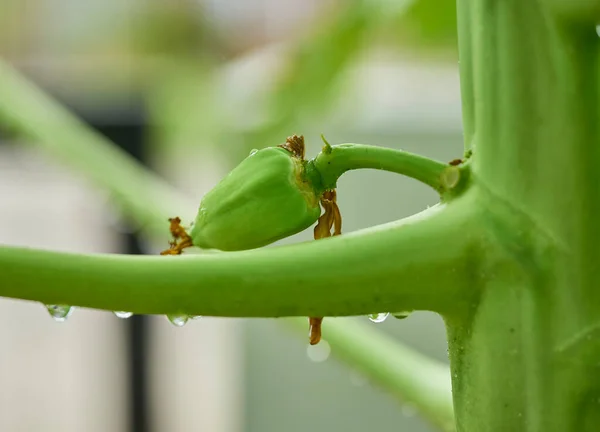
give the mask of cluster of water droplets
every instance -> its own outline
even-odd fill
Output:
[[[310,360],[314,362],[322,362],[328,359],[331,351],[331,346],[323,339],[318,345],[307,345],[307,355]],[[405,319],[412,313],[408,311],[404,311],[402,312],[398,312],[392,313],[386,312],[370,314],[367,316],[370,321],[374,323],[383,323],[390,315],[397,319]],[[169,318],[173,324],[178,325],[170,317]]]
[[[397,319],[405,319],[412,313],[407,311],[402,311],[404,312],[398,312],[392,313],[386,312],[371,314],[368,315],[368,318],[371,322],[376,323],[381,323],[385,321],[390,315]]]
[[[45,305],[46,308],[51,317],[57,322],[65,322],[72,313],[75,308],[73,306],[58,304],[56,305]],[[202,318],[201,316],[197,316],[181,314],[175,314],[171,315],[166,315],[166,317],[171,323],[177,327],[182,327],[190,320],[194,320]],[[124,311],[113,311],[115,316],[121,319],[128,319],[134,315],[132,312]]]

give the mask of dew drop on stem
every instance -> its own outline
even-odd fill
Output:
[[[124,319],[130,318],[133,314],[132,312],[120,311],[113,311],[114,315],[119,318]]]
[[[389,312],[384,312],[386,313],[380,313],[372,314],[368,315],[368,317],[371,322],[377,323],[381,323],[385,321],[388,317],[390,315]]]
[[[57,322],[62,322],[66,321],[73,311],[73,307],[66,305],[46,305],[47,310],[53,319]]]
[[[174,325],[177,327],[183,327],[187,322],[190,316],[186,315],[166,315],[167,319]]]

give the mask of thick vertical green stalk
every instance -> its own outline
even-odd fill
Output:
[[[481,297],[467,316],[447,318],[458,431],[600,431],[600,289],[600,251],[597,245],[600,234],[600,184],[598,174],[600,159],[598,92],[598,56],[600,43],[593,24],[576,20],[541,1],[458,0],[461,73],[467,146],[474,149],[473,175],[488,228],[499,242],[500,250],[489,252],[481,278]]]

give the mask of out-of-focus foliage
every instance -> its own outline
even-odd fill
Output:
[[[76,51],[92,58],[114,58],[115,65],[107,67],[105,74],[96,70],[93,79],[98,98],[127,91],[139,94],[146,102],[153,127],[152,141],[157,149],[180,151],[191,146],[214,146],[237,162],[251,149],[275,145],[293,133],[304,133],[308,130],[328,131],[326,120],[332,108],[348,91],[348,81],[344,79],[361,60],[363,55],[384,50],[390,52],[449,52],[453,57],[456,35],[455,0],[356,0],[317,2],[314,14],[301,24],[290,24],[290,30],[279,36],[275,45],[267,37],[236,27],[224,28],[214,20],[206,8],[209,3],[182,0],[171,2],[133,2],[125,6],[117,2],[108,2],[106,16],[97,16],[86,36],[86,25],[77,25],[78,39],[69,43]],[[43,2],[32,0],[29,8],[15,0],[5,0],[0,18],[0,49],[16,48],[25,52],[29,32],[15,28],[16,22],[32,22],[39,13]],[[237,93],[228,74],[241,63],[254,63],[251,75],[239,75],[232,82],[243,82],[245,91]],[[80,14],[89,20],[93,10],[81,7]],[[244,81],[258,79],[259,86]],[[63,8],[71,3],[61,1]],[[72,48],[56,47],[59,51]],[[10,38],[21,41],[17,45]],[[110,81],[115,89],[110,92]]]
[[[32,10],[24,7],[20,4],[20,0],[3,0],[0,15],[0,55],[4,55],[11,54],[20,50],[27,49],[30,42],[30,32],[23,32],[20,27],[20,23],[27,22],[29,18],[35,13]],[[18,38],[14,36],[18,34],[23,36]]]
[[[218,32],[213,29],[199,5],[194,3],[179,2],[173,3],[151,3],[148,7],[136,14],[133,23],[128,23],[125,29],[130,36],[130,42],[135,52],[142,55],[154,55],[174,57],[192,58],[196,60],[214,60],[218,57],[223,58],[226,48]]]
[[[410,7],[406,14],[396,16],[394,27],[396,30],[396,38],[395,42],[404,46],[414,46],[415,48],[428,49],[456,50],[457,42],[457,29],[456,0],[419,0]]]
[[[266,123],[253,130],[241,131],[235,141],[243,143],[242,151],[277,144],[279,140],[297,129],[301,129],[303,122],[310,121],[323,114],[335,97],[337,80],[356,57],[368,41],[369,34],[377,25],[377,15],[372,13],[369,0],[354,0],[347,3],[342,9],[323,14],[320,19],[312,24],[312,31],[297,41],[293,41],[292,47],[286,50],[284,64],[281,73],[275,79],[276,83],[271,89],[266,101],[265,113]]]
[[[225,102],[218,86],[220,62],[213,61],[214,71],[196,70],[196,79],[192,69],[174,71],[164,76],[165,85],[172,89],[167,95],[179,95],[176,99],[182,103],[171,104],[164,98],[153,99],[158,103],[170,105],[173,120],[165,122],[163,109],[159,110],[163,118],[155,121],[179,129],[180,133],[170,133],[163,129],[162,143],[168,135],[180,137],[172,143],[196,145],[201,143],[227,148],[232,160],[240,160],[250,149],[279,144],[290,133],[299,133],[317,124],[326,130],[326,126],[318,122],[325,117],[329,108],[345,92],[341,85],[342,79],[364,52],[376,49],[378,43],[393,49],[399,46],[447,50],[454,45],[456,30],[455,2],[448,0],[429,0],[397,2],[392,3],[380,0],[353,0],[339,3],[336,7],[322,7],[310,26],[297,34],[292,32],[277,55],[277,62],[265,63],[263,73],[269,76],[269,85],[250,100],[236,100]],[[236,110],[237,104],[247,106],[245,110]],[[195,102],[188,97],[196,94]],[[199,87],[203,88],[202,95],[198,94]],[[181,132],[182,128],[194,133]],[[192,86],[186,90],[185,82]],[[248,120],[257,117],[257,122]],[[161,85],[156,83],[154,90]],[[184,122],[192,123],[185,127]]]

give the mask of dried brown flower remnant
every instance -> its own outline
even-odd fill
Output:
[[[337,204],[337,195],[335,190],[330,190],[323,193],[321,200],[321,205],[323,206],[324,212],[320,217],[314,231],[314,238],[316,240],[333,236],[341,235],[342,223],[341,213]],[[319,343],[321,339],[322,330],[321,328],[323,317],[309,317],[309,341],[311,345],[315,345]],[[335,230],[331,233],[332,228]]]
[[[285,143],[278,146],[279,147],[284,148],[294,154],[298,159],[304,160],[305,154],[305,147],[304,138],[301,134],[300,136],[296,135],[293,135],[289,137],[288,136]]]
[[[309,317],[309,337],[310,345],[314,345],[318,344],[321,339],[321,325],[324,318],[316,317]]]
[[[169,218],[170,226],[170,232],[174,240],[170,242],[170,248],[161,252],[161,255],[178,255],[182,254],[183,249],[193,246],[192,239],[187,233],[185,229],[181,225],[181,220],[179,217]]]
[[[321,200],[321,205],[325,211],[318,220],[318,222],[314,230],[314,238],[317,239],[340,235],[342,227],[342,220],[340,211],[337,202],[337,195],[335,190],[330,190],[323,193]],[[332,227],[334,231],[332,235],[331,231]]]

